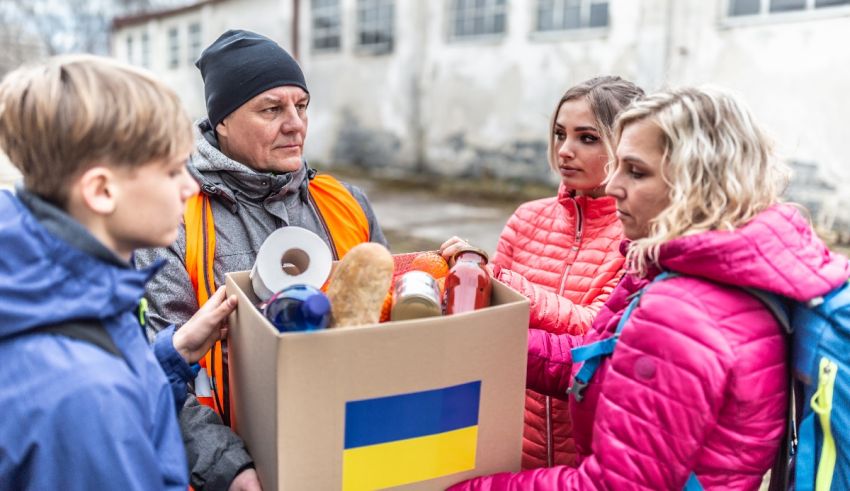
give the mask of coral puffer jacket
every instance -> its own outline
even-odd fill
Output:
[[[715,231],[674,239],[660,248],[661,268],[684,275],[651,285],[624,327],[612,357],[602,363],[580,403],[570,396],[580,467],[561,467],[490,476],[466,482],[451,488],[460,490],[629,489],[681,490],[693,471],[705,489],[757,490],[763,475],[773,463],[783,435],[787,401],[787,338],[763,304],[737,286],[759,288],[804,302],[836,288],[850,276],[847,259],[828,250],[795,207],[777,204],[735,231]],[[572,365],[570,348],[611,336],[632,294],[652,280],[627,274],[597,318],[591,332],[584,338],[532,330],[529,337],[528,384],[544,393],[563,395],[580,364]]]
[[[616,206],[613,198],[605,197],[594,199],[583,196],[576,197],[562,185],[557,196],[522,204],[509,220],[500,237],[493,260],[497,278],[530,299],[530,327],[554,333],[583,334],[589,329],[595,316],[613,290],[622,273],[623,257],[618,248],[622,237],[622,226],[615,214]],[[534,468],[559,464],[574,465],[576,456],[568,409],[565,401],[555,400],[533,391],[527,391],[523,451],[523,468]]]

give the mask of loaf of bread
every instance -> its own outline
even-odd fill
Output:
[[[383,245],[375,243],[361,243],[350,250],[337,265],[331,277],[327,292],[328,297],[331,303],[332,315],[330,327],[345,327],[379,323],[382,305],[392,281],[394,264],[392,256]]]

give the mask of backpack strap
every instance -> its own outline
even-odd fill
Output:
[[[793,328],[790,321],[790,309],[786,302],[778,295],[754,288],[744,287],[739,287],[760,301],[771,313],[777,321],[783,328],[788,335],[793,334]]]
[[[3,341],[31,334],[40,333],[56,334],[93,344],[104,351],[125,361],[126,359],[100,321],[95,319],[81,319],[60,323],[40,326],[28,331],[23,332],[2,338]]]
[[[631,300],[619,321],[615,331],[611,337],[592,343],[571,349],[573,363],[585,362],[576,374],[572,385],[567,391],[567,395],[572,394],[579,403],[583,398],[583,391],[589,383],[604,358],[609,356],[613,353],[622,330],[633,312],[637,307],[642,296],[652,284],[677,276],[675,272],[662,272],[650,283],[629,296]]]
[[[788,407],[786,421],[786,432],[775,461],[771,471],[771,477],[768,487],[768,491],[784,491],[788,489],[791,482],[791,469],[799,450],[806,451],[798,448],[799,437],[798,433],[797,416],[798,408],[802,407],[802,402],[797,395],[797,389],[792,369],[793,363],[788,359],[789,396]],[[790,319],[791,315],[789,304],[779,295],[753,288],[741,287],[746,292],[760,301],[771,313],[775,319],[789,336],[793,335],[794,330]],[[805,432],[812,423],[804,421],[799,431]],[[822,299],[819,303],[815,301],[808,304],[811,308],[822,303]],[[797,472],[801,471],[801,465],[798,461]],[[789,347],[789,357],[791,356]]]

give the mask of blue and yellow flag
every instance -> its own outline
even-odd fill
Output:
[[[343,491],[374,490],[431,479],[475,468],[481,381],[476,381],[455,386],[419,392],[347,402],[345,414],[345,436],[343,460]]]

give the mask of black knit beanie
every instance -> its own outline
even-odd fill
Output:
[[[282,86],[297,86],[309,93],[302,70],[292,56],[276,43],[267,37],[246,30],[228,30],[203,51],[195,65],[199,68],[204,81],[205,96],[208,115],[213,129],[227,116],[253,97],[267,90]]]

